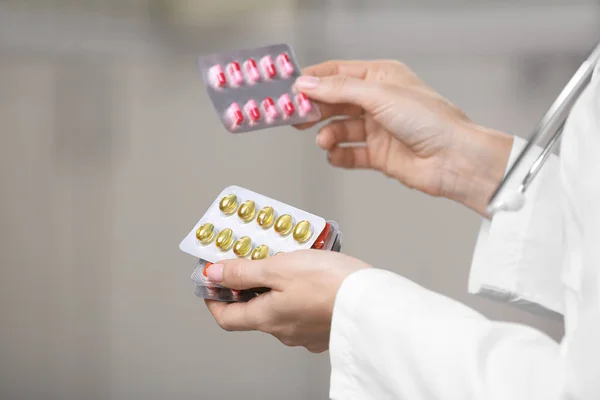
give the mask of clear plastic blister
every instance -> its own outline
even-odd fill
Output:
[[[210,281],[205,274],[206,268],[212,264],[202,259],[198,259],[194,270],[191,277],[192,281],[197,285],[195,295],[205,299],[229,302],[243,302],[248,301],[262,293],[270,290],[266,288],[259,288],[241,291],[225,288]],[[334,221],[327,221],[326,226],[314,243],[312,248],[328,251],[334,251],[338,252],[341,250],[342,236],[337,223]]]
[[[318,121],[322,117],[318,108],[304,93],[293,93],[292,87],[296,79],[302,74],[291,47],[285,43],[257,48],[233,51],[200,56],[198,60],[204,84],[216,111],[226,129],[233,133],[241,133],[278,126],[289,125]]]
[[[199,221],[179,245],[181,250],[198,258],[212,262],[239,257],[257,259],[268,257],[278,253],[311,248],[327,224],[322,218],[238,186],[230,186],[222,191]]]

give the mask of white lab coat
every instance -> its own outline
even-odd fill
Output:
[[[473,259],[469,287],[471,293],[490,294],[524,305],[537,305],[539,309],[564,315],[566,334],[559,344],[543,333],[524,325],[491,321],[464,305],[428,290],[398,275],[379,269],[362,270],[351,275],[345,280],[337,295],[331,328],[330,355],[332,367],[330,397],[336,400],[362,399],[453,400],[481,399],[540,400],[600,399],[600,314],[599,310],[600,266],[600,74],[598,69],[593,80],[572,111],[563,135],[560,156],[550,160],[528,191],[526,206],[519,213],[502,213],[483,223]],[[515,157],[525,143],[516,138],[511,158]]]

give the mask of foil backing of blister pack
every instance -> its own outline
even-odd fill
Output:
[[[232,51],[199,56],[198,62],[207,93],[225,128],[232,133],[239,133],[279,126],[319,121],[321,117],[318,107],[303,94],[292,92],[294,81],[302,74],[294,53],[290,46],[284,43],[256,48]]]
[[[197,285],[195,291],[195,296],[208,300],[213,300],[225,302],[246,302],[260,294],[255,291],[234,291],[230,290],[230,289],[212,286]]]
[[[248,290],[233,290],[214,283],[207,278],[204,274],[205,267],[207,263],[206,260],[198,259],[194,270],[191,277],[192,280],[196,285],[195,295],[204,299],[228,302],[245,302],[269,290],[265,288],[259,288]],[[342,234],[336,221],[326,221],[330,224],[331,229],[326,238],[324,245],[321,250],[341,252],[342,240]]]

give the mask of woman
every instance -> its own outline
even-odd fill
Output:
[[[566,336],[560,345],[532,328],[515,324],[490,321],[462,304],[429,291],[391,272],[377,269],[343,254],[308,250],[291,253],[261,261],[233,260],[209,267],[209,278],[235,290],[269,286],[273,290],[244,304],[206,303],[218,323],[226,330],[259,330],[274,335],[288,346],[303,346],[314,353],[330,350],[332,368],[330,397],[334,399],[600,399],[600,368],[596,365],[600,355],[600,317],[598,297],[600,254],[600,79],[596,76],[573,110],[563,135],[561,158],[552,158],[528,192],[528,202],[519,213],[499,214],[490,222],[485,214],[486,203],[503,177],[507,166],[524,144],[520,139],[480,126],[430,88],[403,64],[391,61],[352,62],[340,61],[311,66],[296,83],[296,88],[318,101],[324,120],[340,115],[348,118],[331,122],[319,131],[316,143],[327,152],[332,166],[375,169],[425,193],[458,201],[485,217],[471,268],[470,292],[490,290],[523,298],[544,308],[565,315]],[[363,142],[361,147],[340,147],[340,143]]]

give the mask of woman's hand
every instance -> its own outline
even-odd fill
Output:
[[[408,186],[434,196],[443,196],[462,203],[483,215],[488,200],[503,176],[512,146],[512,136],[477,126],[459,109],[426,85],[407,66],[395,61],[332,61],[307,68],[296,82],[295,88],[318,102],[324,121],[337,115],[347,118],[331,121],[319,131],[317,144],[327,152],[332,165],[347,168],[368,168],[378,170]],[[303,130],[312,126],[317,122],[296,127]],[[362,143],[362,146],[341,146],[349,143]]]
[[[242,259],[229,260],[209,266],[206,273],[211,280],[231,289],[248,289],[260,287],[268,287],[273,289],[245,303],[226,303],[207,300],[207,306],[217,322],[224,329],[230,331],[258,330],[272,335],[288,346],[302,346],[315,353],[326,351],[328,347],[332,315],[336,294],[344,279],[353,272],[370,266],[349,256],[335,252],[319,250],[304,250],[283,254],[257,261]]]

